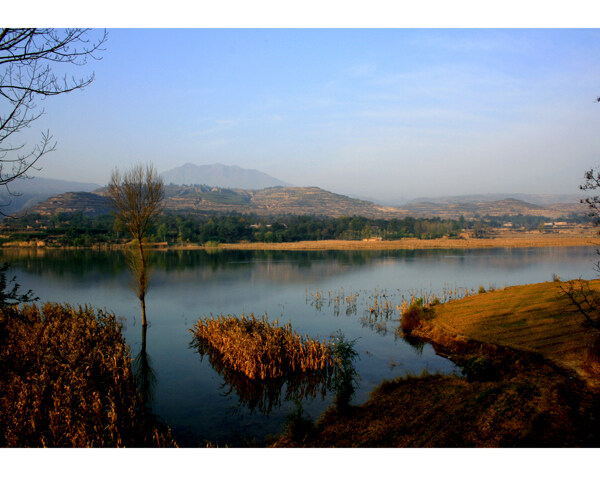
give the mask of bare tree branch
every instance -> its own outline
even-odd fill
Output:
[[[107,31],[103,32],[97,40],[89,41],[90,29],[44,29],[28,28],[22,29],[0,28],[0,186],[4,186],[20,177],[27,177],[27,173],[42,156],[54,150],[56,145],[48,131],[42,134],[41,141],[32,148],[23,143],[11,144],[11,138],[24,130],[43,115],[44,110],[37,107],[37,100],[79,90],[89,85],[94,79],[94,74],[79,78],[58,77],[52,70],[52,65],[58,63],[66,63],[78,66],[85,65],[89,58],[99,59],[98,54],[107,39]]]

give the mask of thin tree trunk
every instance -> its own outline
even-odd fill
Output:
[[[140,237],[138,240],[140,258],[141,264],[141,268],[139,282],[140,282],[139,289],[139,296],[141,304],[142,318],[142,326],[146,328],[147,324],[146,313],[145,296],[147,284],[146,271],[146,262],[145,253],[143,247],[143,241]]]
[[[145,302],[145,298],[141,298],[140,301],[141,305],[142,319],[142,327],[145,328],[147,327],[146,310]]]

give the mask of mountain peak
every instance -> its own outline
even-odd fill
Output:
[[[185,185],[207,185],[215,187],[228,188],[236,188],[258,190],[269,187],[278,186],[289,186],[290,184],[254,169],[247,169],[234,165],[226,165],[219,163],[200,165],[188,162],[181,166],[161,173],[161,176],[166,184]]]

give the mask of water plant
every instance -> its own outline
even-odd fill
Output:
[[[422,321],[426,319],[424,308],[421,302],[412,302],[408,307],[402,314],[401,319],[401,328],[404,333],[409,333],[420,325]]]
[[[338,331],[336,335],[332,336],[332,340],[334,345],[334,354],[339,363],[339,368],[333,380],[333,387],[336,393],[335,403],[339,411],[345,411],[354,395],[357,384],[357,372],[354,366],[354,361],[359,355],[354,347],[357,339],[351,340],[347,340],[342,332]]]
[[[257,410],[268,414],[273,408],[280,407],[282,400],[300,402],[305,399],[318,397],[325,398],[328,391],[336,392],[336,404],[347,405],[354,393],[356,372],[352,363],[358,354],[354,348],[355,341],[347,341],[341,332],[325,341],[302,336],[292,330],[291,324],[280,326],[277,321],[270,323],[266,315],[257,319],[253,314],[240,316],[203,317],[191,331],[195,335],[191,345],[203,356],[207,356],[210,363],[223,378],[229,389],[225,395],[235,392],[240,402],[253,411]]]
[[[16,276],[14,276],[9,280],[6,275],[8,269],[11,264],[4,262],[0,267],[0,307],[22,303],[30,302],[38,300],[38,297],[34,297],[33,291],[29,290],[25,293],[19,291],[21,286],[16,280]]]
[[[202,317],[192,330],[194,337],[192,344],[203,352],[214,350],[220,353],[222,363],[232,369],[241,373],[252,379],[262,379],[280,377],[292,372],[328,371],[336,368],[338,363],[333,353],[333,346],[331,342],[312,339],[307,336],[302,336],[293,331],[290,323],[279,327],[278,320],[270,324],[266,315],[258,319],[251,313],[249,317],[243,314],[240,318],[233,316]]]
[[[47,303],[40,309],[34,305],[0,309],[0,447],[119,447],[176,446],[169,430],[157,423],[145,406],[133,375],[129,349],[123,339],[120,326],[113,315],[100,310],[94,312],[91,308]]]

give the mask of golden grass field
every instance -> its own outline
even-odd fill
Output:
[[[414,332],[418,335],[424,329],[431,329],[424,335],[433,338],[432,330],[437,329],[439,333],[465,337],[483,343],[510,347],[515,349],[538,353],[560,366],[573,370],[590,383],[600,385],[597,372],[591,371],[587,355],[588,347],[595,338],[600,335],[598,331],[582,325],[583,317],[575,311],[573,306],[559,288],[567,282],[547,282],[530,285],[517,286],[475,295],[433,307],[433,317]],[[600,291],[600,280],[592,280],[589,287]]]
[[[600,246],[600,240],[599,236],[588,229],[583,231],[547,234],[536,232],[517,234],[503,234],[490,238],[481,239],[475,238],[458,238],[454,239],[446,238],[426,240],[425,239],[405,238],[400,240],[382,241],[334,240],[307,241],[280,243],[264,243],[260,242],[252,243],[221,244],[219,248],[231,250],[402,250],[425,249],[465,249],[488,248],[560,247],[583,246]]]

